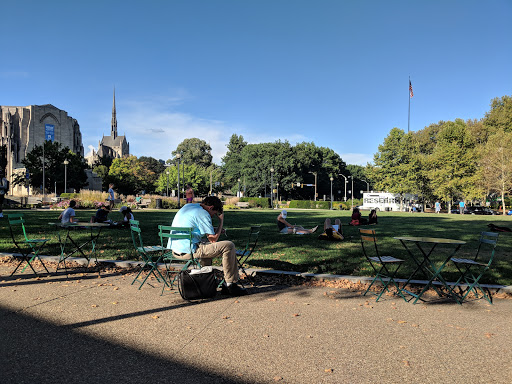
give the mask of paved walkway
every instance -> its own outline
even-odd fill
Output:
[[[412,305],[389,295],[377,304],[372,297],[363,297],[360,292],[342,289],[276,286],[253,287],[249,296],[238,298],[219,297],[205,302],[184,302],[175,291],[167,291],[160,297],[161,285],[146,285],[140,290],[130,283],[135,275],[114,273],[62,275],[35,278],[27,272],[8,278],[12,265],[1,264],[0,269],[0,383],[268,383],[420,383],[435,382],[466,383],[511,383],[512,379],[512,299],[496,299],[493,306],[481,300],[458,305],[446,302]]]

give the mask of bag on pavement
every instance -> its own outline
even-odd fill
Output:
[[[179,293],[184,300],[195,300],[211,298],[215,296],[217,292],[217,288],[218,284],[212,266],[208,266],[200,269],[185,270],[179,272],[178,285]]]

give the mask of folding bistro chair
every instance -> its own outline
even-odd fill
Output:
[[[395,286],[399,295],[406,301],[407,301],[394,278],[396,274],[405,260],[399,259],[392,256],[381,256],[378,249],[376,233],[374,229],[359,229],[363,253],[376,274],[368,288],[364,293],[365,296],[378,278],[383,286],[382,290],[378,293],[376,301],[378,301],[385,291],[389,292],[388,287],[391,283]]]
[[[23,214],[7,214],[11,237],[14,243],[14,244],[21,254],[21,259],[20,261],[10,276],[12,276],[18,269],[23,262],[27,263],[20,273],[23,273],[28,265],[37,276],[37,273],[30,262],[38,259],[48,274],[49,272],[39,255],[39,254],[43,247],[50,239],[39,238],[41,239],[30,239],[27,234],[26,227],[25,229]],[[20,230],[16,231],[16,228],[21,228],[21,232],[23,233],[23,237],[19,234]]]
[[[451,261],[454,263],[461,275],[455,284],[455,287],[459,288],[459,294],[455,293],[458,296],[460,305],[472,290],[474,292],[476,297],[479,298],[478,289],[482,294],[484,299],[485,299],[492,304],[492,297],[491,292],[486,288],[485,290],[479,283],[479,281],[483,275],[490,267],[493,260],[498,239],[499,233],[493,232],[481,232],[478,248],[475,257],[472,259],[460,258],[451,258]],[[463,282],[467,283],[467,287],[464,289],[458,284]]]
[[[161,245],[164,249],[162,257],[166,270],[166,276],[165,274],[166,283],[171,289],[178,276],[179,271],[171,271],[171,262],[186,262],[180,270],[187,270],[191,265],[201,269],[200,261],[194,257],[193,242],[193,227],[175,227],[162,225],[158,225]],[[171,250],[172,242],[178,240],[188,240],[189,252],[181,254],[176,254]],[[175,274],[174,278],[171,281],[170,274],[174,272]],[[165,284],[162,290],[162,294],[165,287]],[[170,280],[170,285],[166,282]]]
[[[244,264],[252,254],[257,244],[261,228],[261,225],[256,225],[250,227],[248,238],[245,248],[241,249],[236,249],[236,253],[238,265],[238,267],[246,276],[249,281],[253,282],[252,277],[245,271]]]
[[[143,271],[149,267],[150,271],[140,284],[139,289],[142,287],[150,275],[154,276],[159,283],[161,278],[163,281],[165,286],[167,284],[164,277],[163,277],[158,268],[158,263],[162,260],[164,248],[160,245],[148,246],[144,246],[141,233],[141,230],[139,226],[139,221],[135,220],[130,220],[130,227],[131,235],[134,247],[144,264],[141,267],[139,272],[133,281],[132,285],[136,282]]]

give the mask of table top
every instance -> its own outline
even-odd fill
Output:
[[[398,240],[414,242],[431,243],[440,244],[459,245],[466,244],[466,242],[465,241],[450,239],[441,238],[425,237],[410,237],[404,236],[406,237],[393,237]]]
[[[64,228],[71,227],[108,227],[109,225],[110,224],[104,223],[97,223],[83,222],[79,222],[67,223],[63,224],[60,222],[51,222],[47,224],[57,226]]]

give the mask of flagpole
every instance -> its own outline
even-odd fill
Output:
[[[410,97],[411,93],[410,90],[411,86],[410,77],[409,75],[409,90],[408,88],[409,99],[408,116],[408,134],[410,130],[410,105],[411,95]]]

